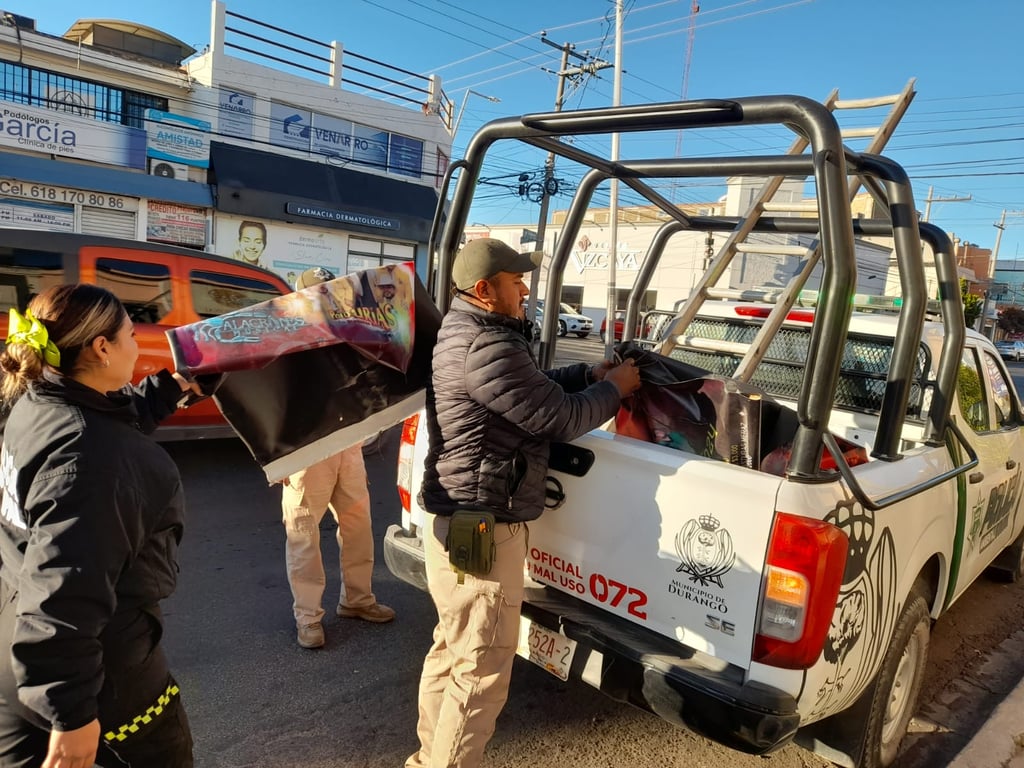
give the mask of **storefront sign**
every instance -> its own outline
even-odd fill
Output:
[[[387,131],[381,131],[377,129],[361,125],[355,124],[353,132],[353,160],[356,162],[371,165],[381,169],[386,168],[389,135]]]
[[[311,135],[313,152],[343,159],[352,159],[352,138],[353,124],[349,121],[321,115],[314,114]]]
[[[148,205],[147,218],[147,240],[152,241],[202,247],[206,245],[206,215],[205,210],[172,204],[150,201]]]
[[[574,251],[571,257],[580,275],[589,269],[597,269],[603,271],[607,271],[609,267],[609,252],[588,251],[584,252]],[[621,270],[629,270],[634,271],[640,268],[641,251],[624,252],[616,253],[616,269]]]
[[[0,179],[0,195],[57,204],[75,204],[115,210],[138,211],[138,199],[101,192],[81,190],[9,179]]]
[[[0,198],[0,227],[15,227],[55,231],[74,232],[74,206],[66,205],[47,204],[11,198]]]
[[[207,137],[212,125],[208,122],[184,116],[151,109],[147,109],[145,113],[147,124],[147,156],[202,168],[209,168],[209,145]]]
[[[308,152],[310,148],[311,113],[307,110],[298,109],[289,105],[271,101],[270,143],[275,145]]]
[[[422,177],[424,141],[334,117],[315,113],[271,100],[270,144],[351,161],[408,176]]]
[[[4,101],[0,103],[0,146],[119,166],[145,169],[146,135],[143,130],[87,118],[78,117],[63,112],[26,106]]]
[[[253,119],[254,99],[252,95],[222,86],[219,90],[218,109],[218,129],[220,134],[249,140],[253,140]]]
[[[346,235],[319,227],[304,227],[263,220],[217,214],[215,221],[215,252],[219,255],[233,258],[274,271],[290,285],[294,285],[297,276],[310,267],[324,267],[336,275],[345,274]]]
[[[353,212],[292,202],[287,202],[285,211],[294,215],[377,228],[393,230],[398,230],[402,227],[398,220],[377,215]]]

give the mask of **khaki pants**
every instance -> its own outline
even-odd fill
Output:
[[[321,603],[326,581],[320,546],[320,523],[329,505],[336,522],[342,590],[339,602],[352,608],[375,604],[371,583],[374,559],[367,477],[361,447],[357,445],[290,476],[283,488],[282,500],[283,520],[286,533],[286,554],[287,574],[294,600],[293,610],[297,626],[302,626],[321,621],[324,614]]]
[[[527,541],[526,524],[497,524],[495,528],[496,555],[490,575],[479,577],[466,574],[463,585],[457,584],[457,574],[452,571],[444,547],[450,519],[427,514],[424,540],[428,585],[439,616],[431,648],[426,657],[420,681],[418,734],[421,747],[406,763],[406,768],[474,768],[481,763],[483,752],[494,731],[495,722],[507,698],[511,671],[518,643]]]

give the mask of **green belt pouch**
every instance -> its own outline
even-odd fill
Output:
[[[459,583],[462,583],[466,573],[478,576],[488,575],[491,570],[496,550],[494,539],[495,517],[489,512],[457,511],[450,518],[446,546],[451,566],[459,575]]]

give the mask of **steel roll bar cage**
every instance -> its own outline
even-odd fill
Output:
[[[472,137],[464,159],[451,164],[442,183],[442,201],[456,171],[460,172],[446,222],[439,205],[431,230],[430,245],[437,258],[428,265],[428,286],[449,286],[452,266],[487,150],[498,140],[516,139],[589,167],[571,202],[549,269],[545,297],[550,307],[560,299],[563,271],[597,185],[615,177],[671,217],[655,234],[629,297],[623,339],[632,339],[640,302],[670,237],[683,230],[718,231],[734,230],[739,218],[687,215],[646,183],[647,179],[730,176],[814,176],[819,217],[761,217],[752,231],[814,235],[823,263],[820,298],[812,328],[805,376],[797,401],[797,426],[787,477],[808,482],[831,479],[819,469],[825,445],[836,459],[842,475],[861,502],[876,509],[899,499],[870,500],[860,487],[826,430],[838,379],[856,279],[854,234],[893,236],[903,293],[903,305],[882,400],[873,457],[891,462],[900,459],[901,426],[906,412],[928,299],[921,247],[922,238],[934,249],[945,333],[926,425],[925,443],[941,445],[950,426],[971,460],[941,477],[940,482],[978,463],[970,447],[947,418],[966,332],[951,244],[944,232],[929,224],[918,224],[910,183],[902,167],[885,157],[852,152],[843,146],[836,118],[824,105],[804,97],[786,95],[667,103],[527,115],[488,122]],[[564,136],[749,125],[782,124],[810,141],[810,153],[801,155],[656,159],[613,162],[560,140]],[[741,361],[735,376],[748,379],[816,264],[813,258],[785,290]],[[723,252],[714,259],[664,336],[670,340],[689,324],[728,267],[730,257]],[[849,210],[847,173],[856,173],[889,216],[885,219],[852,221]],[[545,312],[538,360],[543,368],[553,361],[557,316]],[[450,292],[434,288],[435,300],[442,311],[449,309]],[[897,495],[903,498],[923,489],[917,487]]]

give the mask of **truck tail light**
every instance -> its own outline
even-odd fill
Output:
[[[736,314],[743,317],[766,318],[770,316],[773,307],[751,306],[742,305],[734,308]],[[791,309],[786,316],[786,320],[813,323],[815,316],[813,309]]]
[[[402,430],[398,457],[397,476],[397,488],[403,511],[407,516],[411,511],[411,497],[414,448],[419,424],[419,414],[417,413],[405,419]]]
[[[847,535],[829,523],[784,513],[777,513],[767,555],[758,631],[754,645],[754,661],[776,667],[791,669],[805,669],[813,665],[820,655],[833,615],[846,564],[849,543]]]

